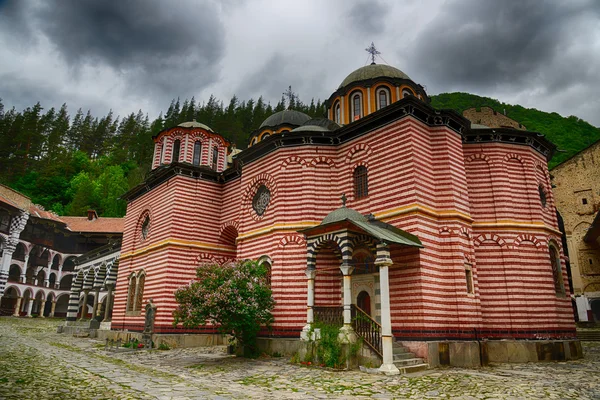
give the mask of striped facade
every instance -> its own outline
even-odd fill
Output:
[[[273,329],[263,334],[281,337],[298,337],[307,320],[307,269],[315,269],[315,307],[342,305],[342,263],[352,263],[355,250],[360,247],[375,255],[379,243],[359,234],[333,233],[317,242],[298,232],[318,225],[328,214],[340,206],[340,194],[346,193],[348,207],[417,236],[425,247],[419,248],[390,245],[389,287],[392,331],[396,338],[411,340],[494,338],[566,338],[576,336],[566,272],[547,167],[548,153],[522,131],[516,138],[489,133],[489,140],[471,130],[469,122],[456,114],[442,115],[416,98],[405,98],[333,133],[329,144],[316,135],[285,144],[286,136],[268,138],[241,152],[233,166],[216,171],[175,163],[137,189],[130,191],[114,306],[112,329],[144,330],[144,313],[128,311],[128,281],[133,274],[145,271],[144,304],[151,298],[157,306],[155,333],[212,332],[211,326],[192,330],[172,326],[172,312],[177,306],[172,292],[194,279],[196,268],[206,262],[224,263],[236,259],[271,259],[271,282],[275,303]],[[377,271],[353,276],[353,302],[359,290],[369,291],[374,317],[378,316],[380,284]],[[368,196],[355,199],[353,172],[359,165],[368,168]],[[271,198],[262,216],[253,209],[253,197],[262,185],[268,188]],[[550,254],[553,248],[559,253],[562,287],[557,292]],[[160,164],[161,143],[170,143],[169,129],[158,139],[154,167]],[[186,129],[180,140],[188,143],[202,128]],[[147,214],[151,223],[144,239],[141,226]],[[541,205],[539,187],[546,187],[546,205]],[[172,135],[180,135],[181,128],[173,128]]]

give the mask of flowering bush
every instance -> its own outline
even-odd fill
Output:
[[[247,260],[225,265],[209,264],[199,267],[196,271],[197,278],[188,285],[177,290],[175,296],[178,306],[174,313],[174,325],[180,323],[189,328],[209,323],[215,324],[222,333],[231,334],[244,349],[244,355],[248,357],[255,357],[259,354],[256,343],[256,338],[262,324],[268,326],[273,320],[271,312],[274,306],[274,302],[271,291],[267,283],[268,269],[254,261]]]

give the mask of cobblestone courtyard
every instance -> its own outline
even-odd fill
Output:
[[[474,399],[519,399],[542,398],[567,399],[600,399],[600,343],[584,343],[585,360],[563,363],[514,365],[502,364],[478,370],[451,368],[429,370],[418,375],[388,377],[357,372],[338,372],[292,365],[285,358],[268,358],[250,360],[228,357],[221,353],[205,349],[177,349],[165,351],[142,351],[116,354],[105,352],[102,343],[88,339],[81,339],[55,333],[56,327],[63,321],[1,317],[0,322],[0,399],[220,399],[224,398],[293,399],[315,398]]]

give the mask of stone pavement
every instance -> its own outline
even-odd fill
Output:
[[[412,375],[389,377],[352,371],[339,372],[293,365],[285,358],[267,358],[248,360],[225,355],[220,348],[206,348],[141,351],[122,353],[106,353],[101,342],[90,339],[82,339],[56,333],[56,327],[63,321],[6,317],[0,317],[0,399],[244,399],[248,398],[265,399],[345,399],[364,398],[387,399],[533,399],[543,398],[564,399],[600,399],[600,343],[584,343],[585,359],[571,362],[536,364],[502,364],[480,369],[445,368],[435,369]]]

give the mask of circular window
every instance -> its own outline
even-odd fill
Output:
[[[253,198],[252,205],[254,210],[258,216],[262,216],[266,210],[269,204],[270,200],[270,191],[265,185],[261,185],[256,192]]]
[[[149,233],[150,225],[150,220],[149,215],[146,215],[142,223],[141,228],[141,235],[143,240],[145,240],[147,237]]]

